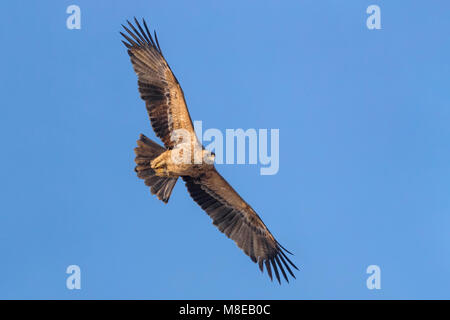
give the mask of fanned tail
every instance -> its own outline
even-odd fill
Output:
[[[156,195],[161,200],[165,203],[167,203],[178,178],[162,177],[157,176],[151,166],[151,161],[167,150],[142,134],[137,142],[138,146],[134,149],[136,156],[135,161],[137,165],[135,169],[139,178],[144,179],[146,185],[150,187],[151,193]]]

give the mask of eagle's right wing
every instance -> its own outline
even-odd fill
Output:
[[[272,280],[272,266],[279,283],[280,281],[279,269],[286,280],[288,279],[285,269],[295,278],[290,266],[297,269],[287,256],[284,251],[289,252],[281,246],[268,229],[258,215],[239,195],[215,169],[211,170],[196,178],[192,177],[183,177],[189,192],[194,201],[201,206],[213,220],[213,224],[217,226],[220,231],[230,238],[250,257],[253,262],[258,263],[261,272],[265,266],[270,277]]]
[[[191,139],[197,141],[192,122],[186,104],[182,89],[162,54],[155,32],[155,41],[149,31],[145,20],[143,20],[144,30],[135,18],[136,27],[128,21],[127,21],[132,31],[123,25],[123,28],[127,31],[128,35],[121,32],[121,35],[128,41],[122,41],[128,49],[128,53],[130,57],[133,67],[138,77],[138,85],[141,98],[146,102],[146,106],[151,122],[153,128],[156,134],[163,142],[166,148],[172,149],[177,142],[170,140],[175,130],[184,129],[191,135]]]

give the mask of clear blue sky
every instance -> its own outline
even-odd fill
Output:
[[[76,1],[2,2],[0,72],[2,108],[0,120],[1,163],[0,170],[0,298],[78,299],[82,298],[195,299],[309,299],[450,298],[450,74],[449,1],[243,1]],[[280,172],[275,176],[260,176],[258,165],[221,165],[218,169],[254,208],[282,244],[295,254],[294,260],[300,268],[296,280],[287,285],[272,284],[238,248],[212,225],[210,219],[190,198],[183,184],[179,181],[167,206],[157,200],[134,174],[134,146],[140,132],[155,138],[137,91],[136,78],[119,35],[121,23],[134,16],[145,17],[158,32],[161,47],[184,90],[193,120],[202,120],[205,128],[280,128]],[[67,290],[65,269],[73,263],[82,267],[82,290]],[[66,7],[72,4],[82,7],[82,30],[66,29]],[[380,5],[382,30],[367,30],[365,9],[372,4]],[[366,267],[373,264],[381,267],[381,290],[366,289]]]

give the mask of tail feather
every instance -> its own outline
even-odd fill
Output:
[[[167,203],[178,178],[160,177],[156,175],[154,170],[151,167],[151,161],[167,150],[145,136],[146,135],[141,134],[139,139],[137,142],[138,146],[134,149],[136,156],[135,161],[137,165],[135,169],[139,178],[144,179],[146,185],[150,187],[151,193],[156,195],[161,200],[165,203]]]

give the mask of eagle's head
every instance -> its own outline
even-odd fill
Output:
[[[215,153],[208,150],[203,150],[203,159],[205,163],[209,165],[213,165],[215,160]]]

